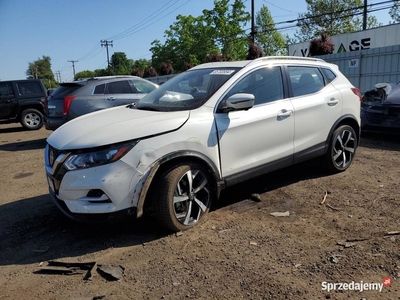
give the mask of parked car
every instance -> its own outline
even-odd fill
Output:
[[[142,99],[135,105],[119,107],[93,113],[71,121],[50,135],[45,151],[45,165],[50,194],[55,203],[66,215],[75,220],[108,219],[118,214],[128,214],[141,217],[145,208],[152,209],[160,223],[172,231],[186,230],[203,220],[210,207],[211,201],[217,199],[222,189],[257,176],[315,157],[322,157],[325,164],[333,172],[344,172],[353,161],[360,135],[360,92],[340,72],[337,66],[314,58],[282,57],[264,57],[251,61],[221,62],[199,65],[171,79]]]
[[[106,76],[102,77],[97,77],[70,82],[61,83],[58,88],[49,95],[45,107],[45,127],[49,130],[54,130],[70,120],[83,115],[89,113],[107,108],[134,103],[158,87],[158,85],[136,76]]]
[[[23,80],[0,81],[0,124],[19,123],[25,128],[29,130],[35,130],[40,129],[43,125],[43,103],[47,94],[46,90],[41,79],[29,79]]]
[[[361,104],[361,112],[362,130],[382,131],[380,130],[386,131],[396,129],[400,129],[400,83],[377,83],[374,89],[367,91],[363,96]]]

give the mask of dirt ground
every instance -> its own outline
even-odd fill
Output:
[[[43,148],[50,133],[44,129],[32,132],[24,131],[19,124],[0,126],[0,299],[400,299],[400,231],[400,186],[399,179],[400,157],[400,137],[374,134],[364,135],[352,166],[345,173],[330,175],[324,172],[318,161],[309,162],[266,175],[226,190],[203,224],[181,234],[167,234],[151,217],[114,224],[79,224],[65,218],[51,201],[44,173]],[[119,281],[111,281],[94,270],[91,280],[84,280],[85,274],[64,275],[37,273],[41,266],[45,267],[52,260],[67,262],[94,262],[105,265],[120,265],[124,267],[124,276]],[[327,290],[328,284],[345,283],[350,285],[366,283],[381,283],[386,276],[392,279],[391,285],[383,287],[382,291]],[[290,215],[286,217],[274,217],[270,213],[288,211]],[[321,204],[327,191],[326,201]]]

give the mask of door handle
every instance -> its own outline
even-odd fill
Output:
[[[327,106],[334,106],[339,103],[339,99],[334,98],[330,98],[327,104],[329,105]]]
[[[108,97],[107,100],[110,101],[114,101],[115,99],[115,97]]]
[[[293,111],[292,110],[288,110],[284,109],[280,111],[277,116],[279,119],[286,118],[292,115],[293,113]]]

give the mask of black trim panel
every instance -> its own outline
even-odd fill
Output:
[[[321,142],[323,143],[318,144],[307,149],[306,149],[294,154],[294,164],[309,160],[323,155],[326,153],[326,142]]]
[[[225,177],[226,187],[231,186],[236,184],[250,179],[256,177],[263,175],[267,173],[281,169],[289,166],[293,164],[293,156],[291,155],[289,156],[272,162],[259,166],[255,167],[251,169],[243,171],[242,172]]]

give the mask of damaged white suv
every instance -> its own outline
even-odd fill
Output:
[[[162,225],[173,231],[185,230],[199,223],[208,211],[212,200],[217,199],[222,189],[242,181],[315,157],[322,156],[328,167],[334,172],[344,171],[349,167],[355,155],[360,133],[360,92],[340,72],[337,66],[327,63],[320,59],[289,57],[265,57],[250,61],[222,62],[199,65],[169,80],[136,104],[108,109],[86,115],[73,120],[59,128],[48,138],[45,153],[45,165],[50,194],[57,206],[68,216],[76,220],[108,219],[120,213],[141,217],[145,207],[150,207]]]

